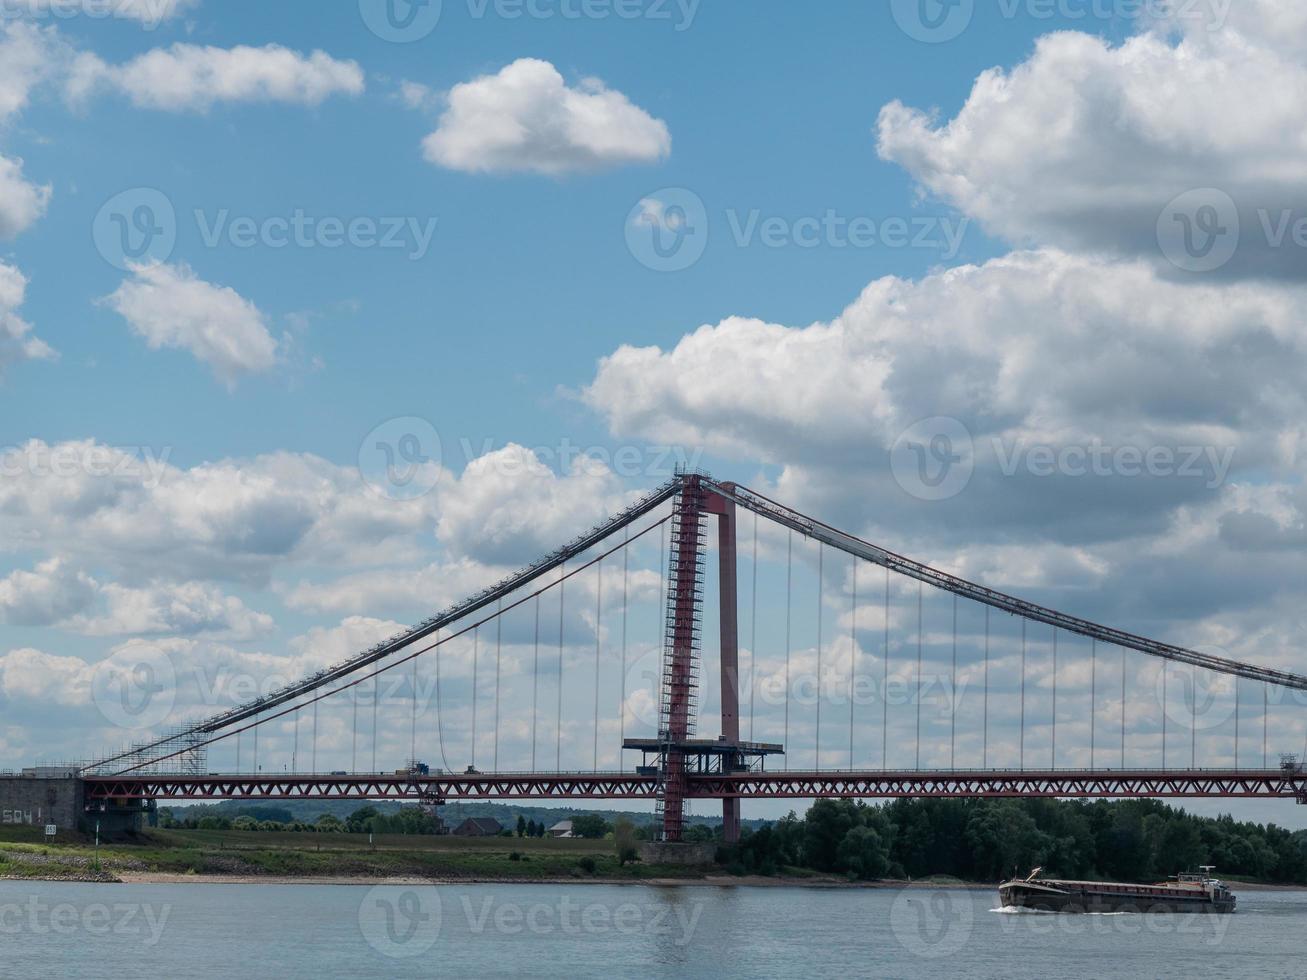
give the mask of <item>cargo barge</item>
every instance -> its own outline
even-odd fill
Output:
[[[1026,879],[1008,881],[999,886],[1001,904],[1005,907],[1023,908],[1043,912],[1075,913],[1234,913],[1237,899],[1225,884],[1211,876],[1212,866],[1204,866],[1199,873],[1181,874],[1166,883],[1138,884],[1060,880],[1039,877],[1043,868],[1036,868]]]

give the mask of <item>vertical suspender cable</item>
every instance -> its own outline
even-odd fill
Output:
[[[792,583],[792,566],[793,532],[791,529],[788,533],[787,546],[787,573],[785,663],[784,673],[785,677],[786,700],[784,710],[784,731],[783,742],[786,753],[786,768],[789,769],[789,722],[791,691],[790,686],[790,675]]]
[[[1191,768],[1196,768],[1196,735],[1197,687],[1198,673],[1196,664],[1191,666]]]
[[[1091,727],[1091,770],[1096,769],[1096,665],[1097,661],[1096,652],[1096,638],[1091,638],[1091,690],[1090,705]]]
[[[1268,728],[1269,706],[1269,701],[1268,686],[1263,683],[1263,769],[1266,769],[1268,765],[1268,743],[1269,733]]]
[[[1022,617],[1021,624],[1021,673],[1020,696],[1020,729],[1019,768],[1024,770],[1025,717],[1027,658],[1027,621]]]
[[[628,650],[628,632],[627,627],[629,615],[628,594],[629,560],[629,547],[623,546],[622,598],[622,621],[621,650],[622,666],[621,671],[619,713],[619,739],[623,744],[625,740],[625,721],[626,681]],[[629,525],[625,528],[625,540],[629,541],[630,530]],[[619,749],[619,760],[624,755]]]
[[[889,611],[890,589],[890,571],[887,565],[885,572],[885,581],[883,627],[883,673],[882,696],[882,769],[887,770],[888,740],[888,699],[889,677]]]
[[[598,771],[599,696],[600,682],[601,636],[602,594],[602,560],[596,564],[596,610],[595,631],[596,637],[594,683],[594,717],[593,740],[593,770]]]
[[[318,773],[317,762],[318,726],[318,700],[314,699],[313,706],[312,741],[311,756],[312,771],[315,775]]]
[[[819,541],[818,546],[819,553],[818,570],[817,633],[817,665],[816,682],[817,692],[815,731],[814,768],[820,769],[821,707],[824,694],[823,679],[822,675],[823,657],[822,645],[823,641],[824,565],[824,544]]]
[[[417,718],[418,712],[418,695],[419,681],[418,666],[420,658],[414,657],[411,681],[411,722],[409,763],[412,764],[417,762],[416,741]]]
[[[1051,768],[1056,769],[1057,700],[1058,664],[1058,630],[1054,625],[1052,640],[1053,673],[1052,680],[1052,706],[1051,747]]]
[[[1165,771],[1167,764],[1167,712],[1169,705],[1169,674],[1166,668],[1166,664],[1164,661],[1161,665],[1163,680],[1161,721],[1162,725],[1161,732],[1161,749],[1162,767]]]
[[[855,556],[852,561],[851,588],[852,595],[851,602],[850,653],[850,671],[848,689],[849,711],[849,769],[852,770],[854,765],[854,709],[857,651],[857,582],[858,560]]]
[[[1236,675],[1234,679],[1234,763],[1233,767],[1237,769],[1239,765],[1240,755],[1239,750],[1240,728],[1240,688],[1239,679]]]
[[[537,751],[539,664],[540,626],[540,596],[537,591],[534,602],[535,608],[535,622],[533,668],[533,675],[531,745],[531,771],[535,772],[537,768]]]
[[[293,722],[294,726],[293,731],[292,774],[298,774],[298,756],[300,723],[301,717],[297,711],[293,717]]]
[[[951,725],[950,748],[950,769],[956,769],[956,729],[958,705],[957,682],[957,646],[958,624],[958,598],[955,593],[953,597],[952,620],[952,659],[950,697],[951,701],[950,710]]]
[[[1127,675],[1126,648],[1122,647],[1121,652],[1122,667],[1121,672],[1121,707],[1120,711],[1121,737],[1120,741],[1121,763],[1121,769],[1125,770],[1126,756],[1126,693]]]
[[[253,752],[253,771],[256,775],[259,771],[258,758],[259,732],[259,728],[258,713],[256,713],[253,728],[253,741],[254,745]]]
[[[378,713],[379,689],[380,681],[379,677],[373,679],[372,744],[372,772],[377,773],[377,745]]]
[[[357,773],[357,746],[358,724],[358,686],[354,686],[350,690],[352,705],[351,755],[351,773]]]
[[[921,751],[921,738],[923,663],[923,602],[924,584],[918,579],[918,604],[916,692],[917,709],[916,716],[916,768],[920,771]]]
[[[564,637],[565,587],[564,568],[560,565],[559,594],[559,630],[558,673],[556,743],[556,771],[561,771],[561,743],[563,708],[564,650]]]
[[[754,511],[753,518],[752,570],[751,603],[750,662],[749,735],[750,741],[754,740],[754,726],[757,683],[757,606],[758,558],[758,529],[759,515]]]
[[[502,624],[503,602],[502,596],[498,603],[496,618],[495,692],[494,731],[493,754],[493,771],[499,771],[499,750],[501,691],[502,639]]]
[[[982,730],[982,768],[988,768],[988,724],[989,702],[990,660],[990,608],[987,604],[984,609],[985,622],[984,633],[984,692]]]
[[[471,699],[472,705],[471,742],[471,763],[475,768],[476,756],[478,720],[478,705],[479,677],[478,673],[479,659],[479,624],[473,627],[473,673]]]

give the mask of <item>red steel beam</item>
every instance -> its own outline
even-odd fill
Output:
[[[700,799],[766,799],[943,797],[1168,798],[1268,798],[1307,801],[1307,773],[1278,770],[1200,770],[872,772],[818,772],[687,774],[687,796]],[[87,802],[114,799],[208,800],[215,799],[395,799],[400,800],[491,799],[652,799],[656,794],[657,777],[618,773],[498,774],[417,777],[397,776],[162,776],[86,777],[85,786]]]

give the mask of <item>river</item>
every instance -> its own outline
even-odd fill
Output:
[[[1307,930],[1307,891],[1243,891],[1236,916],[1060,916],[1000,912],[994,891],[953,888],[874,889],[556,884],[398,886],[204,883],[108,885],[0,880],[0,975],[7,978],[126,977],[323,978],[678,975],[723,977],[880,976],[913,978],[951,974],[1002,978],[1195,976],[1200,977],[1302,977],[1301,937]]]

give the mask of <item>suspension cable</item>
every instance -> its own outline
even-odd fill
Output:
[[[1024,770],[1025,722],[1026,718],[1026,684],[1027,662],[1027,619],[1021,618],[1021,673],[1020,696],[1020,731],[1019,768]]]
[[[1052,686],[1052,715],[1051,738],[1051,768],[1056,770],[1057,720],[1058,665],[1058,629],[1054,625],[1052,636],[1052,653],[1053,663]]]
[[[982,733],[982,768],[988,768],[988,728],[990,681],[990,608],[986,606],[984,612],[985,623],[984,632],[984,688]]]
[[[540,603],[538,593],[535,597],[535,619],[533,669],[532,722],[531,763],[531,770],[534,774],[537,770],[537,757],[538,705],[540,629]]]
[[[626,714],[628,654],[628,624],[629,612],[628,595],[629,549],[623,547],[622,598],[621,668],[619,712],[619,741],[623,746],[625,742],[625,722]],[[619,759],[624,767],[624,750],[619,749]],[[626,534],[629,539],[629,526]]]
[[[477,743],[479,679],[478,675],[479,655],[479,627],[473,629],[473,674],[472,679],[471,702],[472,712],[470,762],[475,769]]]
[[[917,657],[916,680],[916,700],[917,704],[916,719],[916,767],[919,772],[921,768],[921,733],[923,678],[923,646],[924,642],[923,631],[924,624],[923,613],[923,604],[924,584],[919,580],[917,609],[918,613],[917,622]]]
[[[564,657],[565,599],[565,576],[560,576],[559,583],[558,668],[556,729],[556,771],[561,771],[561,752],[563,705]]]
[[[1096,646],[1097,642],[1096,638],[1091,638],[1091,692],[1090,699],[1091,743],[1091,770],[1096,770],[1096,671],[1097,663]]]

